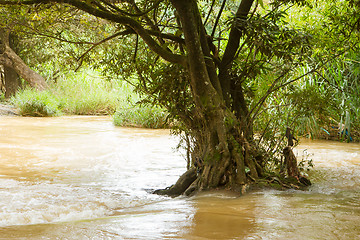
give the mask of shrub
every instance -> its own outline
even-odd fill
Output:
[[[170,126],[167,123],[167,113],[162,108],[154,106],[155,107],[149,106],[139,105],[132,108],[119,108],[116,112],[114,116],[114,122],[116,126],[132,126],[136,127],[155,128],[165,128]]]
[[[60,101],[49,91],[39,91],[32,89],[26,88],[28,89],[20,90],[16,95],[16,96],[11,98],[11,102],[19,109],[19,114],[23,116],[45,117],[50,116],[56,116],[61,114],[60,107]]]

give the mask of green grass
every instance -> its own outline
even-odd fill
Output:
[[[100,75],[95,72],[85,71],[87,72],[75,73],[69,73],[61,77],[57,80],[56,84],[52,84],[52,88],[55,94],[61,99],[62,107],[62,111],[67,114],[84,115],[106,115],[113,114],[117,108],[118,102],[120,84],[115,82],[105,81]]]
[[[114,115],[114,124],[118,126],[130,126],[152,128],[164,128],[169,126],[166,123],[168,114],[165,110],[157,106],[152,106],[144,104],[136,104],[142,99],[134,92],[134,88],[128,82],[114,81],[110,81],[105,79],[96,72],[88,70],[80,73],[70,72],[59,77],[56,82],[51,82],[48,90],[40,92],[30,88],[19,91],[16,96],[11,98],[11,102],[19,109],[19,114],[23,116],[33,116],[37,117],[54,116],[58,116],[63,114],[72,115]]]
[[[58,99],[49,91],[45,91],[37,92],[32,89],[26,88],[18,93],[16,96],[12,98],[12,102],[19,110],[19,114],[23,116],[45,117],[52,116],[57,116],[61,114],[60,107],[60,103]]]
[[[120,126],[129,126],[149,128],[164,128],[168,127],[167,121],[167,114],[162,108],[155,106],[134,106],[130,108],[119,108],[116,112],[114,116],[114,121],[115,125]]]
[[[27,116],[56,116],[61,114],[78,115],[106,115],[113,114],[115,111],[119,102],[120,84],[104,80],[100,75],[95,72],[89,71],[78,73],[70,72],[59,77],[56,82],[49,82],[50,89],[40,92],[33,89],[27,88],[18,92],[15,97],[12,97],[11,101],[19,110],[20,115]]]
[[[138,104],[141,100],[140,96],[134,92],[134,87],[129,84],[123,84],[121,88],[121,95],[120,95],[117,109],[113,117],[115,126],[120,126],[132,127],[155,128],[166,128],[170,126],[167,123],[167,118],[168,114],[167,111],[160,107],[156,106],[151,106],[148,104]]]

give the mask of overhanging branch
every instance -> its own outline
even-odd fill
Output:
[[[100,9],[92,5],[88,1],[76,0],[22,0],[24,1],[16,0],[13,1],[9,0],[0,0],[0,5],[28,5],[54,2],[55,3],[69,4],[77,8],[94,16],[114,22],[127,26],[131,27],[143,40],[149,47],[153,51],[167,61],[185,66],[186,64],[186,57],[181,55],[171,53],[171,52],[159,45],[143,27],[139,22],[132,18],[127,16],[124,16]]]
[[[119,36],[126,35],[132,33],[132,30],[128,29],[130,30],[127,30],[120,32],[114,34],[98,42],[93,44],[89,49],[78,58],[78,61],[80,61],[80,63],[76,69],[75,71],[76,71],[81,67],[83,60],[84,57],[92,50],[96,47],[106,42]]]
[[[132,34],[136,34],[136,32],[131,29],[127,29],[127,30],[120,32],[114,34],[100,41],[95,43],[90,43],[94,46],[92,46],[79,57],[78,60],[80,63],[78,67],[77,67],[75,71],[76,71],[81,67],[83,60],[84,57],[91,51],[96,47],[106,42],[119,36],[122,36]],[[161,33],[160,32],[148,30],[148,31],[150,35],[159,36],[159,35],[164,38],[167,39],[173,40],[179,43],[184,43],[184,39],[181,38],[174,35]],[[138,34],[137,36],[137,41],[136,48],[138,44]],[[136,54],[133,56],[136,57]],[[137,51],[136,49],[135,52]]]

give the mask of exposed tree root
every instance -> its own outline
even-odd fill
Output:
[[[287,172],[287,177],[272,173],[265,173],[260,177],[250,172],[246,174],[246,176],[239,178],[242,175],[237,174],[233,176],[230,170],[220,171],[221,167],[208,165],[204,169],[195,168],[191,168],[182,175],[175,184],[167,188],[155,190],[153,194],[166,195],[172,197],[176,197],[183,194],[187,196],[193,195],[200,190],[213,189],[227,189],[244,194],[249,190],[263,188],[272,188],[280,190],[293,189],[303,190],[310,186],[311,184],[310,180],[300,174],[297,164],[296,157],[289,146],[283,150]],[[241,155],[235,155],[235,156],[241,160]],[[238,163],[239,170],[243,170],[239,163]],[[248,161],[238,161],[241,162],[245,162],[248,167]],[[227,169],[227,164],[224,164],[223,168]],[[253,172],[256,169],[254,165]],[[247,158],[246,153],[244,157]],[[219,178],[219,172],[221,176]]]
[[[290,146],[288,146],[284,148],[283,153],[285,158],[285,162],[287,170],[288,178],[291,179],[291,178],[296,179],[297,183],[301,186],[310,186],[311,184],[310,180],[305,177],[306,176],[301,175],[299,170],[298,167],[296,158]]]
[[[155,190],[153,193],[155,194],[162,195],[166,195],[172,197],[176,197],[183,194],[184,192],[188,190],[188,189],[197,178],[197,173],[195,168],[192,168],[188,170],[182,175],[180,177],[175,184],[169,187],[168,188]],[[195,190],[195,185],[191,187]],[[189,190],[189,194],[191,194],[192,190]]]

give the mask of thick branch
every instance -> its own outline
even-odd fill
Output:
[[[11,68],[15,70],[17,74],[23,78],[26,81],[33,87],[39,90],[43,90],[47,88],[48,87],[44,78],[39,74],[28,67],[23,61],[10,47],[6,46],[5,49],[4,53],[0,55],[0,64],[4,65]]]
[[[103,3],[107,6],[115,11],[116,11],[126,16],[135,17],[139,17],[145,15],[155,9],[163,0],[159,0],[152,5],[151,7],[146,10],[142,11],[139,9],[138,13],[135,13],[135,14],[127,12],[121,9],[115,5],[106,0],[101,0],[99,1]]]
[[[221,87],[220,82],[217,75],[215,64],[213,59],[216,59],[216,57],[213,58],[211,55],[210,48],[210,44],[213,45],[212,40],[210,36],[207,36],[206,30],[202,22],[201,16],[200,16],[199,12],[200,12],[196,4],[194,2],[195,17],[198,19],[197,23],[199,30],[199,34],[202,51],[204,55],[207,71],[210,79],[213,86],[216,90],[221,98],[222,99],[223,99]],[[217,50],[215,48],[214,50],[214,55],[217,55],[215,54]]]
[[[226,67],[232,62],[235,55],[239,46],[240,40],[243,34],[243,31],[238,27],[239,23],[239,21],[245,21],[250,11],[251,7],[253,4],[254,0],[242,0],[238,8],[235,21],[234,21],[230,32],[229,37],[228,43],[225,50],[224,55],[222,59],[221,64],[222,67]]]
[[[160,36],[161,38],[171,40],[180,44],[184,44],[185,42],[185,40],[183,38],[176,36],[172,34],[164,33],[162,33],[158,31],[152,30],[147,30],[148,34],[152,35],[153,36]]]
[[[11,65],[11,61],[10,60],[7,56],[6,54],[0,54],[0,65],[4,65],[7,66]]]
[[[153,4],[154,5],[149,8],[149,9],[142,11],[139,9],[137,9],[141,11],[137,11],[139,12],[135,14],[125,13],[129,16],[143,16],[155,9],[163,0],[159,0]]]
[[[191,77],[191,84],[195,93],[196,97],[204,96],[208,93],[207,91],[211,85],[207,70],[203,51],[201,48],[201,42],[198,30],[198,26],[194,23],[197,23],[197,19],[193,12],[193,8],[192,1],[173,0],[172,2],[179,14],[181,21],[185,38],[185,41],[188,53],[189,70]]]
[[[1,44],[0,65],[3,65],[16,71],[16,73],[20,76],[26,81],[33,87],[37,88],[39,90],[43,90],[47,88],[46,82],[44,78],[36,72],[29,68],[18,55],[14,52],[10,46],[10,31],[4,29],[0,29],[0,40]]]
[[[160,30],[158,26],[154,24],[156,23],[150,19],[151,18],[146,15],[148,14],[142,14],[142,12],[134,0],[131,0],[132,3],[134,8],[137,13],[141,14],[141,15],[144,19],[148,26],[150,26],[151,29],[155,31],[160,32]],[[164,39],[159,36],[161,35],[158,35],[156,36],[158,40],[161,45],[164,45],[165,43]],[[168,51],[172,51],[170,49],[166,48]]]
[[[229,71],[231,67],[232,61],[233,61],[240,44],[240,40],[243,35],[243,31],[238,26],[240,21],[245,21],[249,13],[254,0],[242,0],[238,8],[235,19],[232,25],[231,32],[230,30],[229,38],[223,57],[219,67],[219,79],[220,79],[224,97],[227,103],[229,103],[228,95],[230,88],[230,80]]]
[[[135,31],[131,29],[127,29],[127,30],[120,32],[118,32],[100,41],[95,43],[77,59],[81,62],[80,63],[76,69],[75,71],[76,71],[81,67],[84,57],[91,51],[96,47],[106,42],[119,36],[122,36],[132,34],[136,34],[136,32]],[[151,30],[147,30],[150,35],[157,36],[161,36],[162,38],[169,39],[175,41],[179,43],[184,43],[184,39],[181,38],[174,35],[161,33],[161,32]],[[135,36],[137,36],[136,47],[135,52],[137,52],[138,40],[138,35]],[[133,56],[136,57],[136,54]]]

